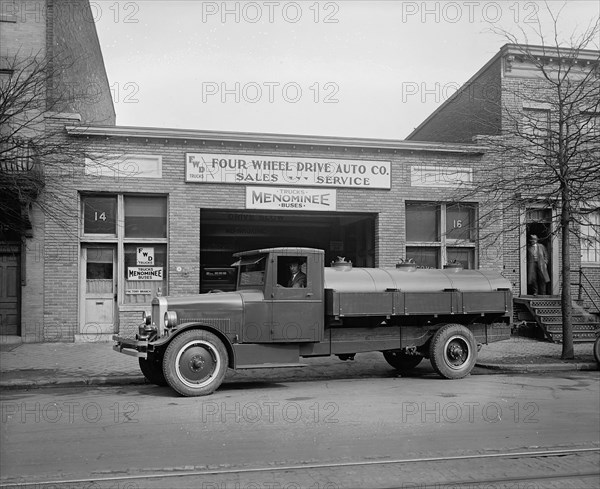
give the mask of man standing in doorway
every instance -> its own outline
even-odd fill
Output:
[[[550,281],[547,268],[548,260],[548,253],[544,245],[538,243],[538,237],[532,233],[529,238],[529,245],[527,251],[527,276],[529,292],[534,295],[546,295],[547,289],[547,285]]]

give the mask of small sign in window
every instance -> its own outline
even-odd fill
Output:
[[[155,264],[154,257],[154,247],[137,247],[137,258],[136,262],[138,266],[151,266]]]

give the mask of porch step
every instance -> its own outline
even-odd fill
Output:
[[[558,343],[562,342],[563,335],[562,330],[562,306],[560,297],[556,296],[525,296],[514,299],[517,320],[531,322],[535,322],[541,330],[546,338]],[[593,315],[589,313],[577,303],[573,303],[571,319],[573,330],[573,341],[581,343],[595,341],[597,331],[600,331],[600,321]]]

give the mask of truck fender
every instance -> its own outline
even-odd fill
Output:
[[[170,333],[170,334],[150,343],[155,348],[164,348],[177,336],[183,332],[193,329],[205,330],[210,332],[217,336],[223,343],[227,351],[229,359],[228,364],[228,368],[234,368],[235,364],[234,349],[229,339],[219,330],[211,326],[202,323],[194,322],[189,323],[184,323],[178,326],[176,330]]]

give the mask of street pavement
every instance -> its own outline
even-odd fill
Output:
[[[139,369],[137,359],[112,351],[112,343],[102,342],[88,343],[34,343],[0,344],[0,388],[26,388],[52,386],[115,385],[147,383]],[[593,359],[592,343],[575,344],[575,360],[560,361],[562,345],[521,337],[513,337],[507,340],[483,346],[479,353],[477,365],[488,373],[509,372],[534,372],[576,370],[598,370],[598,365]],[[380,352],[357,354],[354,361],[342,362],[336,356],[300,359],[309,368],[271,369],[260,369],[260,380],[279,380],[285,369],[285,378],[306,378],[306,373],[325,372],[329,375],[348,375],[380,373],[381,369],[390,369]],[[229,371],[226,380],[248,380],[248,371]]]

